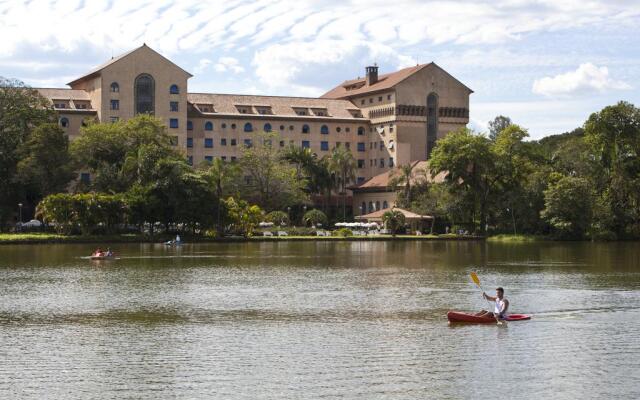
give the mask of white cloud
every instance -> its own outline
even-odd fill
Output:
[[[194,73],[199,74],[203,73],[212,63],[213,62],[209,59],[203,58],[205,59],[200,59],[197,65],[193,69]]]
[[[599,67],[591,63],[583,63],[576,70],[550,77],[545,77],[534,81],[532,89],[533,93],[539,94],[551,97],[560,96],[566,96],[597,91],[598,92],[604,92],[608,90],[618,90],[631,89],[630,85],[622,81],[612,79],[609,75],[608,67]]]
[[[236,74],[240,73],[244,71],[244,67],[241,66],[237,58],[231,57],[225,56],[227,57],[220,57],[218,61],[214,67],[216,71],[221,72],[228,72],[226,71],[232,72]]]

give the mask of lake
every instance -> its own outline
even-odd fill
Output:
[[[109,262],[83,259],[96,246],[75,244],[0,246],[0,398],[138,399],[209,398],[234,399],[299,399],[536,398],[541,399],[640,398],[640,243],[540,243],[518,244],[444,241],[330,242],[199,243],[175,248],[149,244],[119,244],[112,247],[120,258]],[[473,311],[488,307],[468,275],[476,270],[486,291],[492,294],[497,285],[504,287],[513,312],[533,314],[533,319],[501,325],[448,325],[447,310]]]

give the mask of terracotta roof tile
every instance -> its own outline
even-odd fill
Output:
[[[326,109],[329,118],[343,118],[366,121],[364,118],[354,118],[352,113],[348,110],[359,110],[352,102],[345,100],[275,96],[239,95],[231,94],[188,93],[187,97],[189,102],[193,104],[212,104],[216,113],[225,114],[252,115],[260,115],[254,110],[254,114],[243,114],[238,111],[237,105],[247,106],[270,107],[273,114],[268,115],[291,116],[299,117],[293,108]],[[318,118],[315,114],[308,117]]]
[[[90,101],[90,98],[87,92],[83,90],[78,90],[62,88],[33,88],[38,91],[42,96],[51,100],[83,100]]]
[[[400,174],[400,169],[398,166],[388,171],[373,177],[360,185],[350,188],[356,191],[360,190],[364,191],[371,190],[384,190],[388,189],[390,180]],[[438,173],[433,179],[428,171],[428,161],[414,161],[410,164],[414,166],[413,171],[414,177],[412,180],[412,184],[416,183],[416,181],[425,179],[429,182],[436,183],[442,183],[447,173]],[[426,171],[426,173],[417,174],[418,171]]]

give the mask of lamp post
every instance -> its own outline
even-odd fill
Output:
[[[362,206],[358,206],[358,207],[360,211],[360,215],[363,215],[363,207]]]
[[[23,205],[22,203],[18,203],[19,211],[19,221],[21,225],[22,223],[22,209]]]
[[[289,205],[287,208],[287,212],[289,221],[291,221],[291,216],[290,214],[291,208]]]
[[[305,205],[303,205],[303,212],[301,218],[301,224],[302,226],[306,225],[304,223],[304,215],[305,215],[307,210],[307,206]]]

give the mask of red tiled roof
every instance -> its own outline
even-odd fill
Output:
[[[377,221],[381,221],[384,214],[385,213],[392,210],[394,211],[398,211],[404,215],[406,220],[414,220],[433,219],[433,217],[428,215],[422,215],[403,209],[395,207],[391,209],[383,209],[375,211],[371,213],[359,216],[354,217],[354,219],[359,220]]]
[[[380,190],[385,191],[389,190],[389,182],[400,173],[400,169],[397,165],[395,168],[381,174],[375,176],[363,183],[349,189],[356,191],[378,191]],[[413,176],[411,180],[412,184],[425,180],[432,183],[443,183],[446,176],[446,172],[441,172],[432,178],[428,166],[428,161],[414,161],[410,163],[413,165]]]

